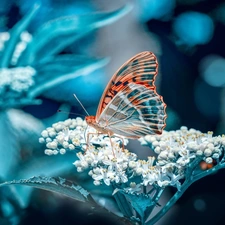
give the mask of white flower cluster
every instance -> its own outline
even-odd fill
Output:
[[[89,174],[93,179],[95,185],[106,184],[106,185],[117,184],[124,184],[124,190],[131,193],[137,193],[141,191],[143,186],[156,185],[161,187],[170,186],[180,187],[180,180],[185,177],[185,171],[192,161],[198,157],[207,163],[211,163],[215,160],[218,160],[225,148],[225,136],[212,137],[212,132],[206,134],[196,130],[183,127],[179,130],[170,132],[164,131],[162,135],[148,136],[141,139],[142,144],[149,144],[158,156],[158,158],[150,157],[146,160],[139,160],[135,154],[119,146],[121,142],[120,138],[111,138],[111,142],[108,136],[101,134],[91,135],[98,132],[94,129],[87,126],[86,122],[79,118],[74,119],[69,119],[63,122],[59,122],[43,131],[40,140],[41,143],[46,143],[47,148],[44,152],[49,155],[53,155],[59,153],[64,154],[67,150],[72,150],[79,146],[85,150],[77,153],[78,160],[74,162],[78,172],[82,172],[89,169]],[[92,144],[87,146],[87,138],[90,134],[89,143]],[[126,144],[127,140],[122,141]]]
[[[6,93],[13,92],[18,94],[21,93],[26,92],[30,87],[34,85],[34,81],[33,77],[35,76],[36,72],[33,68],[28,66],[29,67],[25,67],[9,68],[4,68],[0,69],[0,97],[2,94],[2,98],[8,94]]]
[[[28,43],[32,40],[32,36],[27,31],[23,31],[20,36],[20,40],[17,44],[14,51],[12,56],[11,63],[12,65],[16,65],[17,61],[21,54],[26,48]],[[9,40],[10,38],[10,33],[8,32],[1,32],[0,35],[0,51],[3,51],[5,47],[5,42]]]
[[[39,138],[39,142],[42,143],[46,143],[47,150],[46,148],[45,153],[45,154],[50,155],[55,155],[59,153],[61,154],[65,154],[67,150],[73,150],[77,147],[80,146],[85,143],[84,133],[87,126],[85,120],[84,122],[81,118],[77,118],[75,119],[68,119],[64,121],[61,121],[52,125],[52,127],[50,127],[41,132],[41,136],[43,136]]]
[[[153,136],[147,135],[142,141],[143,145],[144,142],[148,143],[154,151],[158,156],[157,165],[161,166],[172,162],[177,164],[177,166],[184,167],[193,159],[200,156],[205,162],[210,164],[214,160],[218,160],[221,155],[225,145],[225,136],[219,136],[213,137],[213,132],[203,133],[194,129],[189,129],[184,126],[179,129],[181,130],[172,131],[166,132],[168,131],[163,131],[162,135],[158,136]]]
[[[175,186],[178,190],[180,187],[180,180],[185,177],[185,171],[192,161],[198,157],[208,163],[212,163],[213,159],[218,160],[225,146],[225,137],[212,137],[212,132],[205,134],[193,129],[188,130],[187,127],[181,127],[181,130],[166,132],[165,130],[162,135],[148,136],[142,138],[142,142],[150,144],[152,148],[158,156],[156,161],[154,157],[149,157],[148,160],[138,160],[135,154],[115,146],[111,147],[110,145],[105,148],[94,148],[90,149],[84,153],[77,153],[79,160],[74,163],[79,172],[89,169],[89,174],[94,180],[94,184],[97,185],[104,183],[107,185],[114,183],[130,183],[129,187],[123,189],[131,193],[140,192],[142,186],[157,185],[161,187],[170,186]],[[138,185],[131,180],[140,177]]]
[[[87,127],[86,121],[85,121],[78,117],[79,118],[73,119],[68,119],[54,124],[50,127],[41,132],[42,137],[38,139],[40,143],[46,143],[46,147],[45,154],[49,155],[64,154],[68,151],[74,150],[79,147],[85,151],[87,147],[87,140],[91,144],[98,146],[106,146],[111,144],[109,138],[102,134],[97,134],[97,131],[91,127]],[[121,140],[118,138],[112,138],[111,140],[116,143]]]

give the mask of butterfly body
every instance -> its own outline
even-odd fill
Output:
[[[109,134],[111,137],[113,134],[113,132],[106,128],[106,125],[101,125],[96,121],[96,117],[94,116],[86,116],[85,119],[88,125],[92,126],[94,128],[99,132],[103,134]]]
[[[149,134],[161,134],[163,129],[165,126],[166,113],[165,111],[166,105],[163,101],[162,97],[156,93],[156,88],[154,84],[155,76],[157,75],[158,65],[157,60],[154,54],[150,52],[143,52],[138,54],[126,62],[113,76],[109,82],[103,94],[99,104],[96,116],[87,116],[86,119],[87,124],[93,127],[101,133],[112,135],[117,134],[127,138],[136,139]]]

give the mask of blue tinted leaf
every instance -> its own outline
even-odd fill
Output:
[[[53,60],[44,62],[36,66],[37,74],[34,79],[36,85],[32,88],[28,94],[30,98],[33,98],[45,91],[65,81],[82,75],[86,75],[95,70],[102,67],[108,63],[108,59],[92,59],[82,56],[74,56],[62,55],[57,57]]]
[[[8,115],[6,111],[0,111],[0,157],[1,161],[0,166],[0,178],[4,178],[5,179],[9,177],[12,177],[11,171],[17,164],[20,158],[19,153],[19,144],[16,135],[8,117]]]
[[[27,64],[30,65],[34,63],[35,61],[42,60],[51,55],[58,53],[75,41],[84,36],[88,34],[92,31],[106,25],[112,23],[120,18],[131,10],[131,5],[127,5],[113,12],[101,13],[94,13],[80,16],[72,16],[64,17],[50,21],[39,28],[33,36],[32,40],[27,47],[20,59],[19,65],[23,65]],[[47,48],[45,47],[51,42],[54,44]],[[58,41],[61,36],[65,39],[63,40]]]
[[[22,185],[29,186],[41,189],[58,193],[74,199],[78,201],[85,202],[92,198],[90,197],[89,193],[86,190],[79,186],[65,179],[58,177],[59,178],[49,177],[33,177],[29,179],[26,179],[16,180],[5,182],[0,184],[0,187],[7,185],[17,184]]]
[[[127,200],[125,196],[119,191],[117,193],[113,195],[119,208],[123,215],[129,218],[133,217],[133,214],[132,209]]]
[[[55,176],[60,174],[61,175],[67,173],[72,169],[76,170],[73,164],[73,163],[76,159],[75,152],[73,154],[69,152],[67,154],[63,155],[58,155],[50,157],[46,155],[40,157],[36,157],[30,160],[26,163],[20,167],[20,172],[19,170],[15,178],[23,178],[27,177],[43,175],[46,176]]]
[[[0,68],[7,67],[9,67],[10,61],[11,63],[11,58],[15,49],[15,45],[16,46],[22,32],[26,30],[27,27],[30,23],[32,19],[36,14],[40,6],[41,5],[35,4],[32,10],[22,19],[11,29],[10,34],[10,38],[5,45],[4,51],[3,52],[2,57],[0,61]]]
[[[28,152],[29,151],[31,152],[35,150],[33,149],[38,149],[39,151],[40,145],[38,141],[41,132],[44,128],[44,126],[42,122],[36,118],[29,114],[24,112],[25,111],[15,109],[11,109],[9,110],[8,111],[8,117],[12,127],[16,135],[17,139],[18,143],[19,141],[20,150]]]
[[[138,214],[141,221],[144,222],[145,218],[146,218],[146,214],[149,208],[150,208],[156,204],[152,201],[152,200],[148,195],[140,194],[133,194],[127,193],[122,190],[119,190],[119,192],[125,196],[127,200],[131,203],[132,206]]]

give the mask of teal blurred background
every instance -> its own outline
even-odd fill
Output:
[[[156,81],[157,91],[162,95],[167,106],[168,117],[166,130],[178,129],[182,126],[198,129],[204,132],[213,131],[216,136],[225,132],[225,49],[224,45],[225,35],[225,2],[221,0],[133,0],[128,1],[122,0],[72,0],[68,1],[56,0],[43,0],[38,13],[28,28],[29,33],[33,34],[40,26],[50,20],[63,16],[81,15],[90,13],[115,10],[130,2],[133,6],[133,10],[113,23],[91,32],[63,49],[58,55],[72,54],[76,55],[80,54],[90,57],[99,58],[110,57],[108,64],[84,76],[62,82],[58,85],[45,91],[37,97],[43,101],[41,105],[27,105],[19,108],[24,112],[29,114],[39,121],[43,121],[56,115],[57,109],[66,103],[70,112],[84,114],[83,110],[73,97],[74,92],[91,115],[95,115],[99,100],[108,81],[116,70],[127,60],[134,55],[142,51],[153,51],[159,60],[159,73]],[[225,200],[225,172],[221,171],[211,176],[199,181],[191,187],[162,221],[157,223],[165,225],[207,224],[224,224]],[[87,215],[91,212],[89,208],[65,198],[42,191],[35,190],[31,195],[26,207],[14,209],[15,217],[14,223],[23,225],[32,224],[95,224],[116,223],[101,215]],[[29,12],[36,1],[32,0],[0,0],[0,31],[4,32],[9,30]],[[36,143],[32,152],[26,145],[21,152],[25,155],[25,159],[43,156],[44,148]],[[71,164],[67,172],[59,170],[67,177],[74,179],[75,169]],[[9,207],[1,205],[0,217],[4,218],[4,208]],[[68,159],[62,156],[58,159],[56,167],[63,161]],[[37,169],[30,169],[30,175],[36,175]],[[1,224],[12,224],[7,220],[2,220]],[[5,199],[3,191],[0,195],[0,201]],[[139,143],[134,142],[135,149],[139,149]],[[4,130],[1,129],[0,135],[5,136]],[[53,161],[55,157],[46,159]],[[174,192],[171,188],[169,196]],[[5,160],[0,157],[0,163]],[[10,179],[5,177],[0,180]],[[54,175],[58,175],[56,169]],[[143,150],[145,155],[147,150]]]

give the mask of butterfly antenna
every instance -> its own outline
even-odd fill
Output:
[[[75,94],[73,94],[76,99],[79,103],[87,115],[90,116],[86,109],[85,109],[83,105]]]
[[[72,115],[85,116],[85,115],[77,113],[70,112],[59,109],[58,108],[57,112],[64,113],[70,115],[71,114]]]

